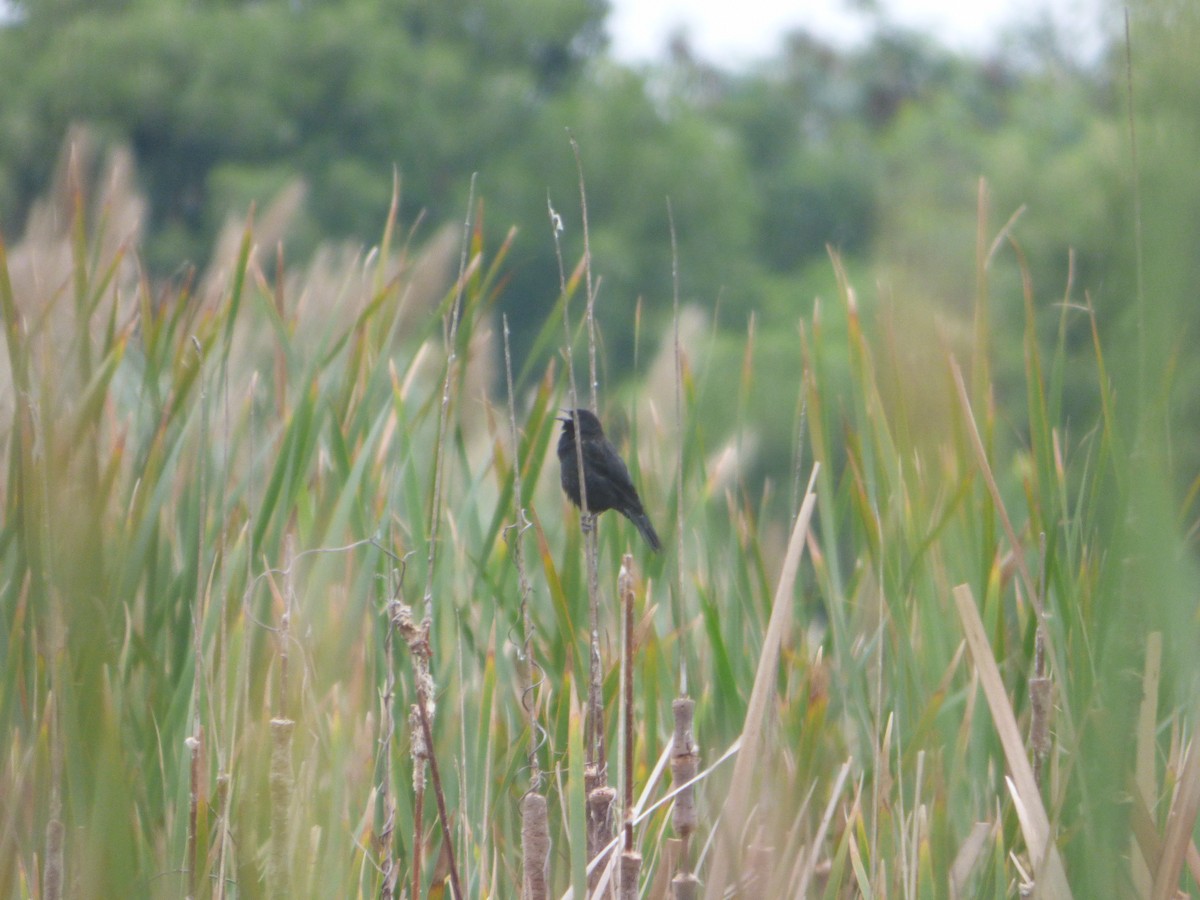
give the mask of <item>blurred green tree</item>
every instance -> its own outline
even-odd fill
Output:
[[[148,254],[152,266],[173,267],[179,260],[159,256],[159,246],[178,248],[172,232],[186,233],[193,253],[200,255],[215,222],[293,176],[307,182],[315,233],[363,237],[376,233],[388,206],[392,165],[400,167],[408,206],[440,218],[457,211],[469,174],[520,139],[541,105],[576,78],[583,62],[603,44],[601,0],[529,1],[519,5],[348,0],[323,2],[76,3],[71,0],[31,0],[18,5],[16,19],[0,32],[0,50],[9,88],[0,102],[3,216],[8,229],[43,183],[68,125],[83,120],[111,139],[132,143],[153,208]]]
[[[1076,291],[1090,290],[1099,310],[1122,306],[1131,285],[1126,174],[1118,55],[1084,67],[1047,31],[1006,57],[966,58],[878,19],[875,34],[861,47],[841,48],[800,32],[787,38],[776,55],[742,71],[728,71],[701,59],[679,38],[665,63],[637,69],[604,56],[606,0],[102,0],[20,0],[0,37],[0,229],[18,232],[30,201],[42,191],[68,125],[83,120],[109,140],[132,145],[151,210],[145,254],[151,272],[174,272],[184,257],[201,263],[220,223],[300,178],[307,189],[303,210],[289,232],[293,259],[330,237],[370,243],[379,232],[389,202],[393,168],[401,175],[403,217],[440,223],[460,219],[472,173],[486,202],[485,236],[496,245],[514,223],[520,229],[501,302],[513,325],[517,358],[525,357],[557,296],[559,275],[546,201],[562,216],[564,261],[570,269],[582,253],[578,178],[567,129],[580,147],[608,364],[629,373],[641,305],[643,360],[670,313],[673,284],[667,199],[675,211],[681,298],[717,310],[717,328],[740,337],[752,311],[762,331],[793,330],[831,283],[826,247],[833,247],[863,279],[865,309],[909,272],[939,312],[963,316],[975,287],[975,201],[981,176],[991,185],[993,229],[1024,204],[1016,232],[1040,298],[1061,298],[1072,255]],[[1010,255],[991,271],[1002,360],[996,374],[1020,375],[1020,277]],[[1090,413],[1092,372],[1081,370],[1068,377],[1071,401]],[[1091,332],[1076,316],[1067,339],[1087,349]],[[768,448],[789,443],[791,426],[780,421]],[[1046,335],[1052,338],[1059,319],[1046,314]]]

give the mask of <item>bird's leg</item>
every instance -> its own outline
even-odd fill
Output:
[[[592,532],[595,526],[595,519],[596,517],[594,513],[586,512],[581,514],[581,533],[588,534]]]

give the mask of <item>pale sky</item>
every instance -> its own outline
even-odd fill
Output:
[[[871,19],[841,0],[612,0],[609,27],[614,55],[627,62],[644,62],[659,56],[670,34],[681,25],[700,57],[727,68],[767,56],[776,49],[782,33],[800,26],[838,43],[850,43],[863,36]],[[1116,4],[1102,0],[878,0],[887,20],[931,34],[954,49],[986,52],[994,47],[1001,32],[1015,24],[1048,14],[1072,36],[1072,46],[1098,42],[1101,9],[1113,10]]]

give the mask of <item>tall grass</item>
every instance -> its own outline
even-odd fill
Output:
[[[7,363],[0,611],[8,638],[0,648],[0,892],[7,896],[374,896],[386,891],[445,892],[450,863],[432,802],[416,817],[407,710],[421,700],[405,644],[389,634],[396,602],[429,619],[434,745],[457,867],[467,896],[521,896],[521,801],[535,788],[548,797],[551,893],[586,885],[583,708],[588,693],[588,595],[578,520],[545,467],[566,382],[560,366],[515,369],[516,447],[502,393],[493,311],[506,255],[470,228],[458,279],[459,238],[403,239],[394,218],[370,255],[332,254],[297,272],[252,221],[204,277],[153,287],[136,266],[136,238],[117,233],[119,197],[87,198],[81,165],[67,165],[61,186],[59,226],[0,257]],[[600,518],[602,692],[613,747],[621,693],[616,582],[624,551],[635,547],[633,642],[632,776],[641,896],[667,896],[671,876],[695,870],[708,896],[1013,897],[1036,879],[1043,896],[1165,896],[1196,888],[1195,815],[1194,709],[1177,699],[1159,704],[1158,658],[1175,684],[1194,685],[1195,666],[1157,619],[1140,628],[1117,598],[1135,588],[1125,550],[1145,527],[1170,532],[1181,504],[1135,497],[1138,452],[1155,438],[1117,419],[1118,397],[1103,346],[1093,344],[1102,414],[1096,423],[1065,422],[1062,382],[1066,328],[1092,325],[1086,297],[1043,297],[1026,278],[1023,297],[980,296],[974,329],[905,324],[862,302],[835,257],[840,289],[803,325],[796,371],[761,373],[748,339],[741,390],[778,393],[780,411],[804,417],[801,472],[816,471],[812,527],[762,514],[790,487],[790,472],[755,494],[723,465],[741,444],[705,421],[700,348],[681,347],[682,428],[673,425],[673,390],[637,398],[643,416],[624,447],[670,552],[647,557],[626,522]],[[1025,433],[1010,429],[990,381],[988,303],[1025,306]],[[679,842],[667,803],[673,697],[695,701],[692,731],[699,769],[695,833]],[[978,269],[1020,263],[981,214]],[[1050,733],[1035,788],[1026,776],[1029,728]],[[1032,722],[1031,679],[1052,684],[1053,722]],[[514,542],[522,542],[531,591],[524,610]],[[1037,337],[1051,316],[1059,337],[1048,349]],[[541,344],[561,340],[557,314]],[[697,895],[683,878],[674,896]]]

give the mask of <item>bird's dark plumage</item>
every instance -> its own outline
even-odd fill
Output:
[[[646,514],[626,466],[613,445],[606,439],[599,419],[587,409],[579,408],[560,417],[563,427],[557,450],[561,468],[561,486],[573,504],[582,508],[575,422],[577,417],[581,441],[587,505],[590,512],[597,514],[610,509],[617,510],[634,524],[652,549],[657,552],[661,549],[661,542]]]

